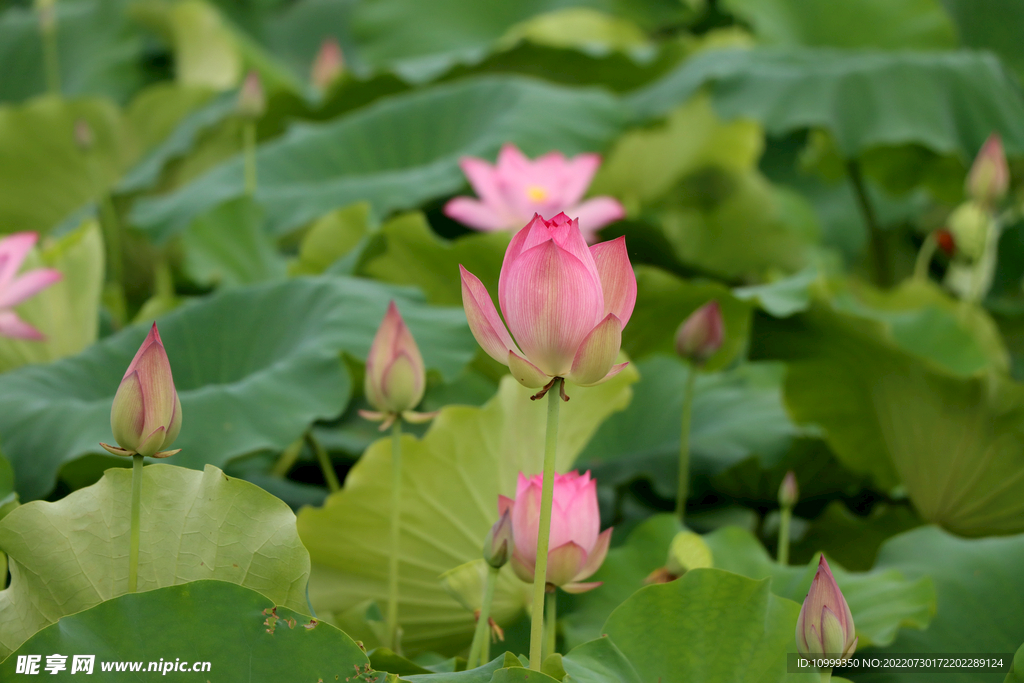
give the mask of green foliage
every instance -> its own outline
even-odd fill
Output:
[[[420,347],[427,365],[452,379],[470,359],[475,349],[462,310],[426,307],[408,292],[367,281],[325,276],[238,288],[169,313],[159,322],[185,416],[176,446],[183,449],[174,462],[199,469],[208,462],[220,466],[237,456],[264,449],[284,450],[317,419],[337,417],[345,408],[351,388],[348,373],[339,356],[342,351],[364,359],[390,298],[395,298]],[[52,488],[59,465],[99,450],[98,441],[110,441],[109,414],[113,394],[149,327],[145,323],[107,338],[78,355],[47,366],[30,366],[0,376],[0,439],[17,472],[18,490],[27,500],[43,496]]]
[[[149,590],[202,579],[217,579],[236,583],[265,595],[268,600],[296,610],[306,610],[305,588],[309,575],[309,557],[296,532],[294,513],[282,502],[252,484],[228,477],[210,465],[202,472],[166,465],[144,467],[139,570],[139,589]],[[37,501],[21,506],[0,520],[0,544],[10,556],[11,585],[0,594],[0,653],[7,655],[40,629],[63,618],[127,593],[131,484],[131,471],[111,468],[98,483],[71,494],[55,503]]]
[[[473,616],[444,591],[438,578],[443,572],[480,557],[484,537],[497,518],[497,495],[515,496],[517,473],[535,474],[541,468],[546,410],[543,402],[529,401],[531,392],[506,375],[496,396],[482,408],[451,406],[443,409],[422,439],[405,436],[402,441],[402,534],[400,544],[399,622],[404,626],[403,645],[407,652],[433,651],[452,652],[469,645],[474,625]],[[329,497],[321,509],[305,508],[299,513],[299,532],[314,561],[309,596],[319,616],[331,620],[368,598],[384,604],[387,596],[388,554],[387,532],[391,510],[379,501],[388,499],[391,476],[391,439],[375,441],[349,473],[343,489]],[[567,471],[603,419],[627,404],[636,375],[628,369],[610,381],[592,388],[566,387],[571,400],[561,409],[557,471]],[[506,564],[499,576],[491,616],[500,624],[507,624],[523,610],[531,587],[520,581]]]
[[[182,247],[184,251],[184,270],[195,282],[223,287],[234,287],[285,278],[285,264],[271,239],[263,229],[263,210],[247,196],[228,202],[197,218],[182,235]]]
[[[210,662],[210,679],[242,683],[252,683],[277,680],[331,680],[368,669],[368,660],[355,642],[334,627],[306,616],[302,610],[292,610],[253,590],[222,581],[204,580],[115,598],[64,619],[36,634],[17,651],[28,653],[88,653],[96,655],[92,675],[113,676],[102,672],[101,663],[130,660],[144,663],[143,670],[161,658],[172,664],[180,658],[188,663]],[[0,664],[2,675],[14,677],[16,654]],[[67,659],[65,675],[71,671],[72,659]]]

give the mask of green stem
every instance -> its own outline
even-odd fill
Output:
[[[932,259],[937,249],[937,242],[933,233],[929,233],[925,239],[919,251],[915,262],[914,275],[915,280],[926,281],[928,278],[929,267]]]
[[[256,125],[255,121],[246,121],[243,130],[244,183],[245,194],[250,198],[255,195],[257,183],[256,150]]]
[[[690,364],[684,392],[681,423],[681,436],[679,458],[679,467],[676,506],[676,514],[681,525],[685,520],[685,510],[689,487],[689,454],[690,449],[689,442],[694,391],[697,369],[696,365]]]
[[[557,623],[557,596],[554,590],[547,594],[546,607],[546,638],[545,649],[543,655],[545,659],[556,651]]]
[[[879,286],[886,286],[891,284],[891,276],[883,232],[875,211],[870,199],[859,163],[855,159],[847,162],[847,170],[854,188],[857,201],[865,222],[868,228],[876,281]]]
[[[49,17],[40,15],[40,29],[43,45],[45,72],[48,92],[52,95],[59,97],[62,93],[58,47],[56,33],[56,8],[52,6],[40,11],[49,13]]]
[[[541,671],[544,629],[543,617],[546,586],[546,574],[550,533],[557,440],[558,417],[560,396],[563,378],[555,378],[548,392],[548,406],[543,475],[541,507],[538,532],[531,623],[531,633],[529,658],[530,668],[536,671]]]
[[[390,535],[391,539],[390,547],[387,616],[387,626],[391,649],[396,652],[400,652],[400,646],[398,616],[399,584],[399,566],[401,502],[401,417],[396,417],[392,429],[392,470]]]
[[[130,539],[128,593],[134,593],[137,589],[138,568],[140,537],[141,498],[144,457],[136,453],[133,457]]]
[[[334,493],[340,490],[340,485],[332,463],[327,452],[315,437],[310,430],[305,433],[305,438],[314,452],[318,460],[330,492]]]
[[[792,507],[782,507],[780,514],[780,522],[778,542],[777,557],[778,563],[784,566],[788,564],[789,559],[790,527],[792,516]]]
[[[499,570],[489,565],[482,605],[479,615],[466,667],[467,670],[481,666],[487,659],[484,653],[490,640],[489,617]]]
[[[301,450],[304,438],[300,437],[286,448],[281,454],[273,467],[271,472],[274,477],[285,477],[297,460]],[[333,466],[330,469],[333,474]]]
[[[820,669],[821,683],[830,683],[832,670],[830,667],[826,669]]]

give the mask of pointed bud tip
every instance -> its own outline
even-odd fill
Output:
[[[1009,170],[1000,135],[994,131],[982,146],[972,165],[965,182],[965,188],[968,195],[977,202],[989,206],[1001,200],[1006,194],[1009,187]]]
[[[266,110],[266,97],[258,71],[252,70],[246,76],[240,89],[237,102],[237,111],[243,116],[254,119],[261,117]]]
[[[311,80],[315,88],[321,91],[327,90],[344,72],[344,58],[339,42],[331,36],[323,41],[311,68]]]
[[[724,324],[720,306],[717,300],[705,304],[692,313],[680,326],[676,334],[675,345],[677,354],[686,359],[699,364],[703,363],[720,349],[724,340]]]
[[[791,469],[786,474],[779,488],[778,495],[779,505],[784,508],[790,508],[794,507],[799,498],[799,489],[795,474]]]

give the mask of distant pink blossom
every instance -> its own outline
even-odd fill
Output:
[[[549,220],[561,212],[576,217],[587,243],[596,241],[596,232],[606,224],[624,217],[625,211],[616,199],[604,195],[581,202],[602,160],[595,154],[581,154],[569,159],[556,150],[531,161],[513,144],[505,144],[499,152],[496,166],[480,158],[463,157],[459,163],[479,199],[459,196],[449,201],[443,210],[450,217],[480,231],[518,230],[537,214]]]
[[[0,336],[40,341],[46,337],[37,329],[24,321],[11,309],[62,278],[60,271],[47,268],[34,269],[16,277],[19,270],[27,255],[38,239],[38,234],[34,232],[23,232],[10,235],[0,240]]]

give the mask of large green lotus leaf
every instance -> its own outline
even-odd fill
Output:
[[[497,518],[497,495],[514,497],[518,472],[532,474],[541,471],[546,415],[546,401],[530,401],[531,392],[506,375],[496,396],[482,408],[457,406],[443,408],[422,440],[407,436],[402,438],[402,534],[400,544],[400,585],[399,616],[405,652],[435,651],[452,654],[470,643],[474,625],[473,616],[444,591],[438,578],[442,573],[480,557],[483,539]],[[349,473],[342,490],[328,497],[323,508],[304,508],[299,512],[298,529],[314,563],[309,597],[320,616],[329,619],[368,599],[386,604],[389,548],[388,533],[390,515],[391,441],[388,437],[373,444]],[[585,444],[604,418],[628,404],[636,374],[629,367],[612,380],[592,388],[566,387],[571,400],[561,406],[558,437],[557,471],[568,471]],[[530,586],[518,580],[507,565],[500,574],[492,616],[505,626],[520,613],[529,596]]]
[[[714,476],[755,454],[766,467],[776,463],[788,452],[794,440],[804,433],[788,418],[782,399],[783,365],[771,363],[743,364],[729,371],[699,375],[696,382],[691,428],[691,474]],[[598,466],[603,476],[623,483],[648,472],[656,491],[667,498],[674,498],[681,426],[682,395],[689,370],[684,362],[674,357],[655,356],[636,363],[641,379],[637,386],[636,396],[627,408],[604,422],[581,456],[582,461]]]
[[[1024,644],[1016,651],[1012,666],[1003,683],[1020,683],[1024,682]]]
[[[617,141],[595,178],[590,190],[595,195],[609,194],[621,198],[629,207],[648,202],[668,192],[682,177],[705,166],[714,166],[739,172],[754,168],[763,150],[763,136],[759,126],[751,121],[721,122],[715,114],[708,95],[699,95],[673,110],[664,121],[651,127],[628,132]]]
[[[707,683],[729,682],[810,681],[818,680],[817,674],[787,674],[787,652],[796,652],[795,627],[800,605],[772,594],[770,579],[758,581],[717,569],[694,569],[672,583],[642,587],[611,614],[602,629],[632,664],[642,680],[681,683],[698,680]]]
[[[275,681],[330,681],[346,679],[369,669],[368,659],[358,645],[339,629],[306,616],[304,609],[291,608],[253,590],[220,580],[203,580],[115,598],[68,617],[36,634],[0,665],[0,674],[7,680],[15,680],[18,655],[44,654],[38,670],[52,680],[77,680],[84,671],[73,672],[73,655],[88,654],[95,656],[91,674],[101,680],[148,677],[146,673],[128,674],[137,663],[141,672],[151,671],[150,664],[165,677],[171,669],[162,669],[163,662],[174,665],[179,659],[189,668],[198,663],[205,674],[174,672],[170,679],[214,680],[229,683],[271,683]],[[48,654],[64,653],[66,669],[54,676],[45,670]],[[124,673],[116,674],[115,663],[127,663]]]
[[[68,101],[44,96],[19,106],[0,107],[0,188],[0,233],[26,230],[47,231],[74,211],[106,192],[133,157],[134,151],[120,111],[109,100],[87,99]],[[75,127],[83,121],[91,132],[92,146],[85,151],[76,144]]]
[[[919,144],[933,151],[971,159],[993,129],[1000,132],[1009,154],[1024,154],[1024,99],[993,54],[966,51],[928,52],[901,51],[883,52],[793,47],[705,52],[698,55],[632,96],[631,101],[640,120],[667,113],[709,82],[716,111],[725,119],[750,118],[759,121],[770,134],[779,135],[806,128],[822,128],[831,133],[844,157],[854,159],[869,148],[888,145]]]
[[[755,356],[785,360],[790,364],[785,387],[787,405],[798,423],[814,423],[823,427],[832,450],[850,470],[872,475],[880,486],[890,487],[901,481],[922,518],[968,536],[1024,530],[1024,499],[1019,494],[1024,477],[1024,422],[1024,387],[994,374],[971,379],[952,376],[891,346],[868,322],[819,308],[786,321],[762,320],[757,327]]]
[[[972,48],[993,51],[1008,67],[1012,68],[1020,80],[1024,75],[1024,57],[1019,49],[1019,37],[1024,29],[1024,6],[1017,0],[941,0],[941,3],[954,21],[958,36],[963,44]]]
[[[450,378],[457,376],[476,348],[462,310],[427,307],[412,292],[370,281],[339,277],[319,277],[234,289],[170,312],[159,322],[184,414],[181,433],[174,446],[183,448],[174,463],[200,469],[206,462],[222,466],[232,458],[263,449],[284,450],[316,419],[337,417],[345,407],[350,391],[349,375],[338,355],[343,351],[364,359],[390,299],[394,298],[419,344],[427,366]],[[44,366],[28,366],[0,375],[0,443],[16,469],[19,492],[27,499],[42,497],[52,488],[59,465],[99,450],[98,441],[111,441],[109,415],[111,403],[124,372],[149,329],[144,323],[107,338],[78,355]]]
[[[395,217],[380,229],[377,245],[371,245],[360,269],[361,273],[386,282],[418,286],[432,303],[443,305],[462,305],[462,292],[458,266],[462,265],[479,278],[492,294],[496,305],[498,276],[511,233],[503,231],[468,235],[453,241],[444,240],[432,232],[424,216],[418,212]]]
[[[210,465],[203,472],[167,465],[144,467],[143,481],[138,586],[143,591],[201,579],[224,579],[258,591],[277,603],[302,611],[306,606],[305,591],[309,573],[309,558],[297,534],[294,514],[282,501],[243,480],[231,478]],[[4,655],[17,648],[31,635],[60,619],[127,592],[132,474],[128,469],[113,468],[96,484],[73,493],[54,503],[36,501],[23,505],[0,520],[0,544],[10,556],[11,584],[0,596],[0,650]]]
[[[949,16],[944,12],[938,0],[852,0],[839,4],[823,0],[726,0],[724,7],[731,13],[749,23],[760,40],[768,44],[845,47],[850,48],[878,48],[899,50],[946,49],[955,47],[957,42]]]
[[[58,61],[60,66],[61,91],[64,96],[103,95],[122,102],[144,84],[143,54],[143,35],[130,21],[125,10],[127,3],[117,0],[78,0],[55,4]],[[47,84],[44,66],[43,43],[40,36],[38,14],[28,6],[18,7],[8,4],[0,19],[0,61],[4,66],[0,78],[0,101],[20,101],[47,92]]]
[[[47,336],[45,341],[25,341],[0,336],[0,371],[31,363],[42,363],[78,353],[95,341],[98,332],[99,308],[104,276],[104,246],[99,224],[90,219],[77,229],[55,241],[45,240],[40,248],[34,249],[26,258],[21,272],[40,267],[54,268],[62,272],[62,279],[19,305],[16,310],[21,318],[33,325]]]
[[[304,235],[300,244],[297,258],[289,264],[288,271],[290,275],[309,274],[322,274],[330,268],[343,257],[347,256],[352,259],[359,255],[359,247],[370,230],[369,221],[370,205],[364,201],[330,212],[316,221]]]
[[[488,77],[471,79],[387,98],[328,123],[294,126],[286,135],[262,146],[257,153],[259,183],[255,198],[266,209],[270,230],[282,234],[338,207],[367,199],[378,216],[413,207],[426,200],[454,193],[466,184],[457,160],[465,154],[493,159],[502,143],[513,142],[532,156],[555,149],[571,154],[602,148],[624,124],[624,110],[618,100],[602,90],[559,87],[520,77]],[[171,195],[138,202],[132,215],[133,223],[162,240],[186,225],[195,215],[243,193],[242,159],[237,156]]]
[[[894,642],[878,653],[1012,653],[1024,639],[1024,574],[1019,570],[1024,564],[1024,535],[978,539],[959,538],[930,525],[909,531],[887,541],[880,550],[877,569],[896,569],[912,580],[927,575],[935,583],[939,610],[927,631],[902,630]],[[920,675],[905,670],[861,672],[855,680],[876,683],[909,683],[920,680]],[[945,672],[941,679],[950,683],[1001,683],[1003,674],[983,674],[967,671]]]
[[[851,570],[865,571],[874,566],[878,551],[884,541],[899,533],[923,525],[922,520],[909,505],[885,504],[876,504],[868,515],[858,515],[850,511],[842,501],[835,500],[828,504],[820,514],[812,520],[798,541],[793,543],[791,549],[791,558],[796,561],[809,561],[817,551],[821,551]]]
[[[637,300],[635,309],[623,333],[623,347],[631,357],[641,359],[656,353],[674,353],[676,331],[689,315],[699,307],[713,300],[718,302],[722,312],[725,337],[721,348],[705,362],[708,370],[715,370],[728,366],[746,345],[750,327],[750,306],[736,299],[727,287],[712,281],[684,280],[660,269],[644,265],[635,266],[637,282]]]
[[[567,675],[563,680],[566,683],[642,683],[642,680],[632,665],[609,638],[604,637],[581,644],[562,657],[562,665]]]

